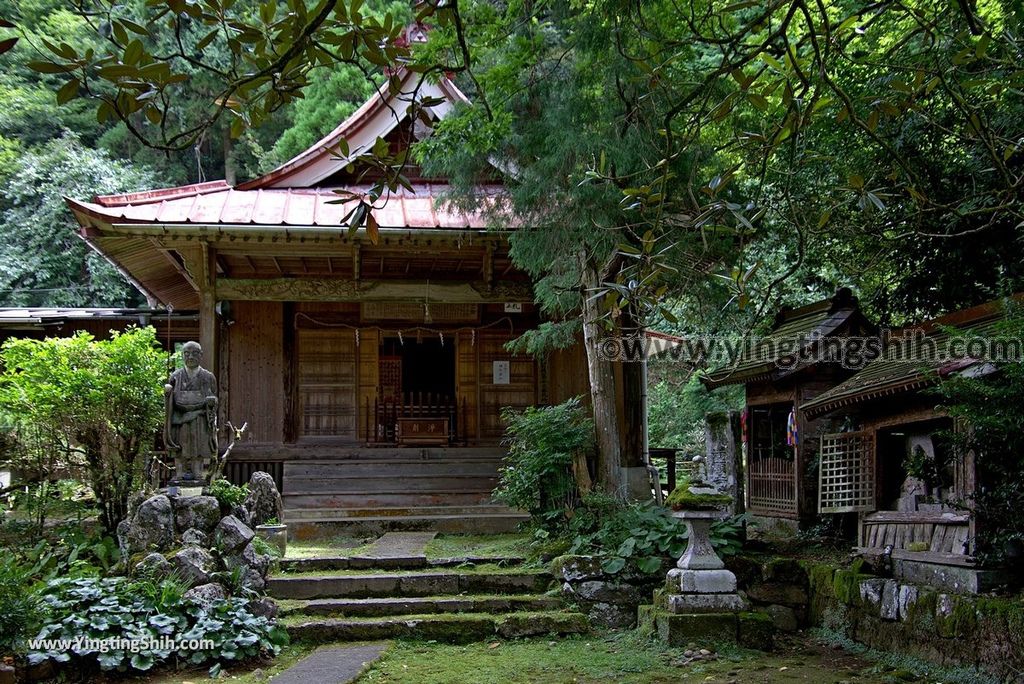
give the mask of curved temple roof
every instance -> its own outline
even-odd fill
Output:
[[[238,190],[219,182],[149,192],[97,197],[93,203],[67,199],[69,206],[77,213],[106,224],[200,225],[345,227],[346,216],[353,207],[353,201],[338,203],[343,197],[338,191],[366,194],[370,186],[347,186],[335,188],[297,188]],[[476,230],[487,228],[486,218],[480,213],[465,213],[446,205],[438,206],[438,200],[448,187],[442,184],[422,184],[411,193],[404,189],[391,195],[373,214],[379,225],[386,228]],[[500,188],[483,188],[498,195]]]
[[[416,73],[402,70],[347,119],[316,144],[273,171],[233,187],[223,180],[176,187],[97,197],[91,202],[65,198],[81,227],[80,235],[154,302],[159,301],[180,308],[196,308],[199,296],[190,273],[175,250],[195,239],[223,241],[282,243],[291,241],[325,245],[325,249],[339,251],[338,245],[348,241],[347,215],[355,202],[342,192],[366,196],[371,184],[345,185],[343,172],[352,162],[372,148],[379,138],[395,142],[395,135],[410,130],[414,136],[425,133],[410,122],[412,100],[429,98],[426,110],[430,120],[440,119],[469,100],[444,76],[432,81]],[[374,202],[373,217],[382,231],[403,231],[408,234],[451,233],[460,246],[463,232],[482,233],[489,227],[484,211],[466,213],[440,200],[448,188],[446,182],[413,181],[413,190],[401,189]],[[500,203],[503,192],[500,185],[480,185],[480,193]]]

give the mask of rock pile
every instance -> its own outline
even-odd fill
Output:
[[[193,586],[184,596],[206,604],[228,596],[233,590],[246,589],[260,594],[265,588],[273,557],[259,551],[260,545],[250,523],[281,516],[281,498],[270,475],[258,472],[253,475],[247,501],[224,515],[216,498],[209,496],[184,497],[155,494],[138,504],[128,518],[119,525],[117,535],[123,558],[128,560],[134,574],[163,579],[173,573],[190,581]],[[276,606],[266,604],[269,599],[256,599],[263,614],[276,612]]]

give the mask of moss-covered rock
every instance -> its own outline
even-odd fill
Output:
[[[583,580],[600,579],[605,576],[601,563],[601,559],[594,556],[565,555],[555,558],[550,565],[551,571],[554,576],[568,582],[573,582]]]
[[[732,501],[732,497],[726,494],[718,494],[698,492],[693,491],[694,487],[690,484],[685,484],[676,487],[665,501],[666,506],[676,511],[690,510],[695,511],[716,511],[725,509]]]
[[[677,614],[658,612],[654,618],[660,640],[672,647],[682,647],[691,642],[703,643],[736,642],[738,631],[736,613]]]
[[[745,612],[738,615],[738,641],[741,646],[758,650],[769,651],[773,649],[775,628],[774,624],[770,616],[764,613],[750,612]]]
[[[936,617],[936,630],[939,635],[945,638],[964,638],[970,636],[977,626],[977,613],[974,601],[968,598],[945,594],[940,596]]]
[[[835,572],[833,578],[833,593],[838,600],[847,605],[857,605],[860,601],[861,594],[860,583],[866,580],[875,579],[875,576],[859,572],[859,566],[855,564],[848,570],[839,569]]]
[[[797,585],[806,585],[808,581],[808,575],[807,571],[799,561],[787,558],[775,558],[768,561],[764,567],[764,575],[767,582],[786,583]]]

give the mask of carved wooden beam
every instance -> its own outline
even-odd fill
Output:
[[[199,286],[186,266],[174,256],[171,251],[165,248],[155,239],[150,240],[154,246],[168,261],[172,266],[189,284],[194,290],[199,291]]]
[[[216,283],[216,298],[223,300],[277,301],[421,301],[428,290],[426,281],[357,281],[345,279],[288,278],[254,279],[220,278]],[[499,282],[490,287],[483,283],[445,283],[429,282],[429,290],[431,302],[447,303],[533,302],[532,288],[528,283],[514,282]]]

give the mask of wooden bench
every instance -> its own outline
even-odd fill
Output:
[[[889,545],[895,550],[909,551],[912,545],[927,544],[927,549],[918,549],[917,553],[956,555],[965,555],[968,549],[969,535],[969,514],[957,512],[907,512],[882,511],[866,515],[861,519],[860,546],[866,549],[883,549]]]

